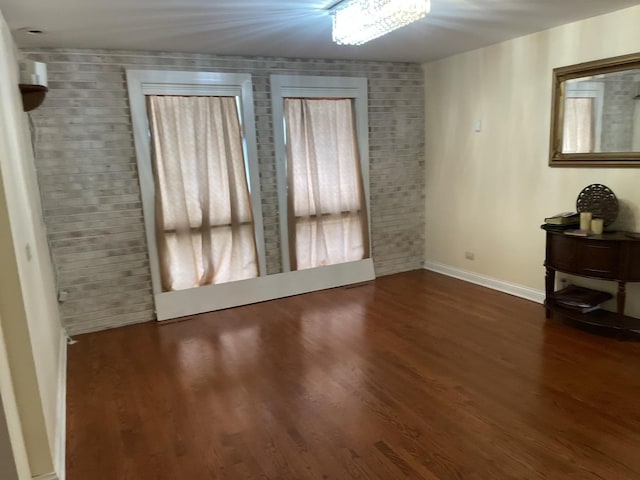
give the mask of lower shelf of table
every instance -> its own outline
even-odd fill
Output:
[[[619,317],[616,313],[600,309],[587,313],[580,313],[557,304],[553,301],[547,300],[545,303],[545,307],[574,324],[578,326],[584,327],[595,333],[604,334],[625,334],[640,337],[640,319],[632,317],[626,316]]]

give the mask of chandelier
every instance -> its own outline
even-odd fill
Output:
[[[333,42],[342,45],[360,45],[425,17],[430,11],[430,0],[344,0],[330,8],[330,12],[333,17]]]

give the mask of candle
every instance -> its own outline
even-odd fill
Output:
[[[581,212],[580,215],[580,229],[583,230],[590,230],[592,217],[592,213],[590,212]]]
[[[593,218],[591,222],[591,229],[593,234],[599,235],[603,233],[603,227],[604,227],[603,223],[603,219],[599,218]]]

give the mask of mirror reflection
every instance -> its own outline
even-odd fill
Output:
[[[640,69],[630,70],[577,78],[566,81],[565,87],[562,153],[632,152],[640,152]]]

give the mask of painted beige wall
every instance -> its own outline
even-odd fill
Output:
[[[544,290],[544,233],[539,227],[545,217],[561,211],[575,209],[575,199],[582,188],[593,183],[602,183],[614,190],[622,205],[623,213],[616,227],[640,230],[640,169],[548,168],[552,68],[640,51],[640,6],[570,24],[445,59],[425,65],[426,111],[426,261],[439,263],[539,290]],[[628,313],[640,317],[640,286],[629,287]],[[472,128],[475,119],[482,120],[482,132],[475,133]],[[465,260],[466,250],[475,253],[475,261]],[[614,285],[606,282],[605,287],[613,292]]]
[[[22,480],[31,478],[31,474],[19,415],[8,360],[2,322],[0,317],[0,478],[10,480],[17,479]]]
[[[0,477],[4,480],[18,480],[18,476],[11,444],[10,436],[4,411],[2,399],[0,397]]]
[[[0,245],[0,314],[10,370],[32,476],[54,472],[53,460],[57,447],[58,433],[65,430],[58,424],[60,396],[58,387],[63,356],[64,337],[58,314],[53,273],[42,216],[27,118],[23,112],[18,89],[18,64],[16,50],[8,28],[0,12]]]
[[[7,357],[1,318],[0,319],[0,479],[16,480],[30,477],[28,462],[16,401]],[[17,471],[21,471],[20,477]]]

